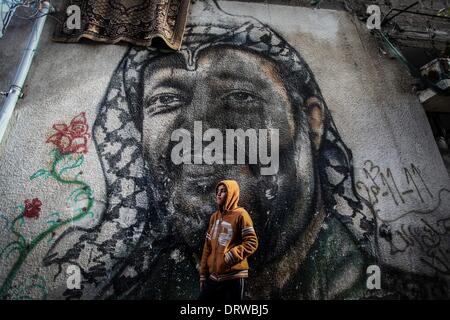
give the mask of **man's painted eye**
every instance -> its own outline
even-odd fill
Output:
[[[150,101],[150,105],[157,107],[159,106],[163,106],[174,107],[179,106],[183,104],[184,100],[182,96],[178,94],[168,93],[163,93],[151,98]]]
[[[153,115],[157,115],[155,114],[170,112],[179,108],[186,104],[186,100],[184,96],[180,94],[174,93],[162,93],[152,97],[148,100],[147,107],[147,112]]]
[[[251,102],[255,100],[254,96],[248,93],[244,92],[239,92],[231,95],[231,99],[232,98],[238,101],[247,102]]]
[[[243,103],[251,103],[257,100],[258,99],[254,94],[244,91],[233,91],[225,96],[224,98],[230,102]]]
[[[231,109],[235,108],[241,110],[241,112],[253,112],[258,109],[258,107],[263,103],[263,99],[258,96],[257,94],[242,90],[235,90],[222,97],[222,101],[225,103],[226,107]]]

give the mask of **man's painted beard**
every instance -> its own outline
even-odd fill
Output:
[[[215,188],[220,181],[226,179],[234,179],[240,184],[240,198],[239,205],[247,210],[252,218],[259,240],[259,247],[254,256],[261,262],[267,262],[283,254],[283,249],[298,236],[294,230],[303,231],[310,212],[313,197],[312,190],[297,183],[298,175],[312,175],[313,167],[310,172],[300,173],[296,172],[294,154],[292,150],[280,150],[280,169],[277,175],[267,176],[260,175],[260,165],[174,165],[170,159],[170,155],[160,156],[158,165],[148,163],[150,181],[148,186],[148,190],[166,231],[174,235],[178,245],[185,245],[188,250],[198,254],[204,242],[205,234],[211,214],[218,209],[215,203]],[[290,215],[305,215],[298,226],[293,226],[286,220],[291,219]],[[304,181],[312,181],[314,177],[308,176]]]

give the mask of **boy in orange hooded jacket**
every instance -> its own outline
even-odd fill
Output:
[[[203,250],[200,267],[200,294],[199,299],[204,300],[221,301],[226,300],[239,301],[243,299],[244,283],[244,279],[248,277],[248,272],[249,266],[247,261],[247,257],[254,253],[258,246],[258,240],[254,229],[252,220],[247,211],[243,208],[238,206],[240,192],[238,183],[233,180],[224,180],[219,182],[216,188],[216,203],[218,206],[218,210],[212,214],[209,223]]]

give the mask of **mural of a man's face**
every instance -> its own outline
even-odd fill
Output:
[[[220,180],[233,179],[238,181],[241,191],[239,205],[247,209],[253,220],[259,242],[258,250],[250,258],[250,265],[258,280],[249,286],[249,297],[330,298],[328,292],[348,276],[349,259],[356,268],[364,259],[360,249],[372,256],[375,237],[371,207],[355,192],[351,151],[342,140],[323,99],[313,73],[299,52],[268,26],[248,16],[228,15],[214,1],[201,1],[206,7],[191,16],[193,23],[186,27],[182,49],[176,53],[154,48],[130,48],[115,71],[100,107],[93,128],[93,135],[105,178],[107,201],[106,208],[97,225],[88,231],[83,227],[71,227],[58,238],[43,261],[45,266],[58,265],[60,274],[66,263],[79,265],[90,287],[83,292],[105,298],[194,298],[198,287],[198,261],[209,217],[220,205],[214,189]],[[174,164],[171,154],[180,141],[172,141],[172,134],[182,129],[194,136],[194,128],[198,120],[202,123],[202,133],[209,129],[217,129],[226,141],[226,129],[278,131],[279,170],[273,175],[261,175],[267,164],[249,164],[249,153],[244,164]],[[357,286],[364,272],[354,272]],[[266,151],[271,152],[272,141],[269,134]],[[79,297],[80,290],[75,290],[67,296]],[[274,280],[269,284],[264,280],[269,277]],[[203,141],[204,148],[212,141]],[[342,250],[335,254],[335,246]]]
[[[313,113],[300,112],[298,106],[292,104],[275,62],[258,54],[236,48],[221,46],[200,51],[195,67],[188,68],[184,58],[181,54],[173,54],[154,59],[147,67],[143,75],[143,138],[144,154],[157,188],[151,187],[159,193],[155,197],[162,207],[168,208],[168,216],[172,217],[176,228],[192,248],[197,248],[203,237],[208,216],[216,209],[214,189],[218,181],[225,179],[236,179],[241,187],[241,205],[249,211],[262,238],[262,244],[271,236],[277,239],[273,245],[290,237],[289,231],[284,230],[284,235],[277,238],[277,232],[283,232],[280,223],[291,225],[292,234],[305,227],[313,199],[314,177],[311,140],[307,126],[298,123],[309,124],[308,119],[297,119]],[[225,140],[225,129],[279,129],[279,154],[280,162],[278,174],[271,176],[260,175],[260,165],[230,165],[226,164],[202,165],[190,164],[173,165],[170,156],[172,147],[171,134],[176,129],[183,128],[194,134],[194,121],[202,121],[203,129],[216,128],[222,132]],[[316,116],[316,123],[321,118]]]

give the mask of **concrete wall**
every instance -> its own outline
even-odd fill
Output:
[[[39,50],[28,78],[24,97],[18,104],[0,159],[0,295],[9,299],[123,298],[195,298],[198,294],[198,265],[209,215],[214,211],[214,185],[223,178],[235,178],[241,185],[241,204],[251,214],[260,243],[257,252],[249,258],[250,274],[247,286],[247,298],[331,299],[336,298],[448,298],[450,227],[450,181],[435,143],[424,112],[410,88],[411,79],[400,64],[381,55],[368,29],[347,13],[332,10],[225,1],[220,3],[196,1],[192,6],[182,50],[177,53],[109,45],[52,43],[52,22],[46,25]],[[175,143],[170,138],[175,129],[183,128],[193,133],[194,121],[202,121],[203,129],[279,129],[279,170],[275,175],[261,176],[261,165],[174,165],[169,158]],[[26,23],[12,24],[0,44],[1,87],[7,88],[30,27]],[[381,289],[370,269],[372,264],[380,268]],[[79,272],[81,281],[79,290],[76,276]]]

